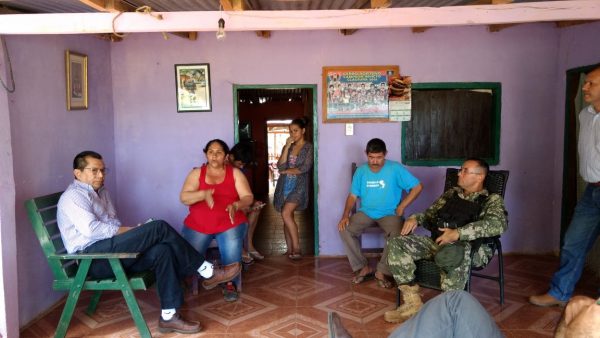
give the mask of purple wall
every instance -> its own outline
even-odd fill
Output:
[[[232,84],[318,84],[320,88],[322,66],[399,64],[403,74],[412,75],[415,82],[472,81],[502,81],[503,94],[500,168],[512,170],[506,198],[512,228],[504,237],[506,251],[545,252],[557,249],[560,210],[548,213],[548,205],[558,205],[559,197],[555,193],[556,177],[561,175],[554,165],[557,152],[555,138],[548,130],[556,130],[558,108],[548,94],[555,96],[557,83],[558,29],[548,24],[532,24],[515,27],[491,34],[483,27],[435,28],[421,34],[414,34],[407,30],[360,30],[352,36],[342,36],[336,31],[306,32],[275,32],[270,39],[259,39],[251,32],[231,32],[225,41],[217,42],[212,33],[201,33],[197,42],[174,38],[165,41],[160,34],[140,34],[128,36],[123,43],[112,45],[113,86],[114,90],[116,159],[120,166],[118,181],[121,214],[127,222],[136,222],[149,216],[162,217],[179,227],[187,211],[178,201],[178,194],[188,170],[202,161],[201,150],[207,140],[218,137],[233,143],[233,117]],[[319,220],[320,252],[324,255],[339,255],[343,252],[336,228],[348,190],[350,162],[364,160],[363,149],[367,140],[377,135],[388,143],[389,159],[400,159],[400,125],[396,123],[379,124],[355,124],[355,136],[344,136],[344,124],[319,124]],[[177,114],[174,103],[175,89],[173,65],[181,63],[209,63],[212,77],[213,112]],[[441,193],[444,168],[410,168],[424,183],[425,191],[409,212],[422,210]],[[542,228],[547,229],[547,237],[537,236]]]
[[[108,167],[114,168],[114,131],[110,63],[110,43],[92,37],[63,35],[65,36],[24,36],[7,38],[10,50],[17,90],[9,96],[16,203],[16,229],[19,296],[20,323],[25,324],[65,294],[52,291],[50,270],[26,214],[23,203],[27,199],[65,189],[72,180],[72,161],[75,154],[84,149],[95,149],[105,156]],[[65,68],[65,49],[89,55],[89,110],[66,111]],[[115,177],[108,177],[108,187],[114,187]]]
[[[271,39],[260,39],[252,32],[230,32],[225,41],[217,42],[213,33],[200,33],[197,42],[171,36],[166,42],[160,34],[130,34],[120,43],[110,43],[88,36],[8,36],[18,92],[8,95],[16,198],[15,205],[20,323],[24,324],[56,301],[58,294],[51,291],[49,270],[25,214],[22,202],[27,198],[64,189],[71,180],[70,163],[74,154],[87,147],[103,153],[112,172],[106,183],[116,199],[119,213],[127,225],[151,216],[164,218],[178,228],[187,211],[177,197],[188,171],[203,160],[201,150],[208,139],[217,138],[233,143],[233,117],[232,84],[318,84],[320,91],[322,66],[397,64],[417,82],[494,81],[503,82],[502,123],[500,168],[511,170],[506,202],[510,215],[510,229],[502,239],[507,252],[547,252],[558,248],[562,170],[562,139],[564,96],[564,68],[597,62],[600,46],[581,48],[597,41],[600,25],[596,23],[558,30],[550,24],[531,24],[512,27],[497,33],[489,33],[484,26],[437,28],[416,35],[408,29],[382,30],[360,30],[352,36],[342,36],[337,31],[273,32]],[[344,124],[318,124],[319,233],[321,255],[342,255],[343,251],[336,228],[348,189],[350,163],[364,161],[363,149],[367,140],[376,135],[388,142],[389,158],[400,159],[400,125],[396,123],[374,124],[355,124],[355,136],[344,136]],[[204,113],[176,113],[174,64],[209,62],[212,79],[213,112]],[[90,55],[90,109],[83,111],[65,111],[64,56],[65,48]],[[423,210],[441,193],[444,168],[411,167],[412,172],[422,180],[426,189],[408,212]],[[6,164],[0,163],[0,172],[6,172]],[[0,187],[1,193],[10,193],[10,189]],[[320,122],[321,96],[318,92]],[[2,208],[2,220],[8,211]]]

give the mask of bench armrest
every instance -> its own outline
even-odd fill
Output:
[[[133,258],[137,258],[139,255],[139,253],[86,253],[82,254],[62,254],[50,255],[47,259],[76,259],[74,260],[81,259],[107,259],[116,258],[120,259]]]

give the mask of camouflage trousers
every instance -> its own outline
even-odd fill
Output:
[[[416,267],[415,261],[422,259],[432,259],[438,251],[440,247],[429,237],[411,234],[407,236],[400,236],[389,239],[388,244],[388,266],[394,278],[398,285],[410,283],[414,280]],[[471,263],[470,258],[470,244],[467,242],[456,242],[464,246],[464,258],[460,266],[448,273],[441,271],[441,279],[440,283],[442,290],[446,291],[453,290],[463,290],[466,284]]]

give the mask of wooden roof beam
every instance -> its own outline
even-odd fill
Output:
[[[558,28],[563,28],[578,25],[590,23],[598,21],[599,20],[573,20],[569,21],[557,21],[555,22],[555,26]]]
[[[488,26],[488,31],[491,32],[498,32],[504,29],[518,25],[517,23],[510,23],[508,24],[493,24]]]
[[[351,9],[364,9],[368,8],[372,9],[383,8],[389,8],[391,5],[391,0],[360,0],[355,2]],[[343,28],[345,29],[339,29],[339,33],[345,36],[351,35],[358,31],[358,29]]]
[[[220,4],[224,11],[241,11],[246,10],[245,5],[243,0],[220,0]]]
[[[99,12],[129,12],[135,9],[129,5],[125,4],[118,0],[78,0],[82,3],[94,9]]]

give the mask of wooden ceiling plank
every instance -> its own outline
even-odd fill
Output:
[[[391,0],[371,0],[371,8],[389,8],[391,5]]]
[[[245,2],[242,0],[220,0],[220,4],[224,11],[243,11],[246,9],[245,6]]]
[[[488,26],[488,31],[491,32],[498,32],[504,29],[518,25],[517,23],[511,23],[509,24],[493,24]]]
[[[559,28],[563,28],[578,25],[590,23],[598,21],[596,20],[571,20],[569,21],[559,21],[555,22],[556,27]]]
[[[358,29],[340,29],[339,31],[342,35],[346,36],[351,35],[358,31]]]
[[[134,8],[126,4],[125,4],[118,0],[78,0],[83,4],[94,9],[99,12],[131,12]]]
[[[197,39],[197,32],[170,32],[168,33],[182,38],[187,39],[191,41],[196,41]]]
[[[431,28],[433,27],[413,27],[412,30],[413,33],[422,33]]]

